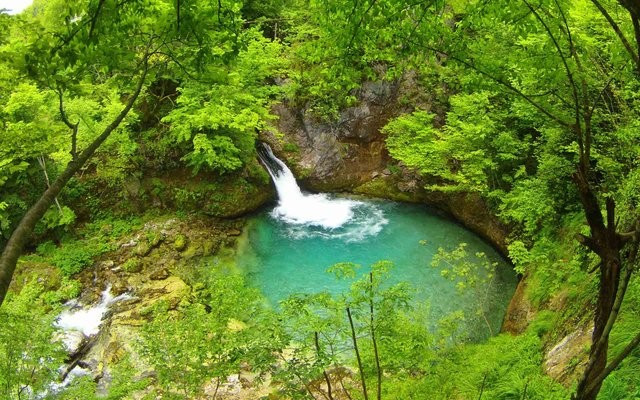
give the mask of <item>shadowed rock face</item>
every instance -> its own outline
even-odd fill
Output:
[[[384,145],[384,138],[380,132],[381,128],[392,118],[410,110],[397,104],[401,84],[396,82],[366,82],[356,93],[359,105],[341,110],[337,120],[328,122],[321,120],[314,116],[305,108],[296,108],[283,104],[276,105],[272,111],[279,117],[278,130],[284,134],[287,142],[295,144],[299,151],[292,164],[289,157],[283,157],[293,165],[296,176],[301,176],[304,185],[315,190],[349,190],[370,180],[375,172],[383,170],[389,161],[388,154]],[[280,146],[275,145],[277,151]]]

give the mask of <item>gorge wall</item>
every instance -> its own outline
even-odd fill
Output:
[[[434,192],[423,189],[429,182],[418,174],[390,157],[385,145],[385,135],[380,131],[392,118],[414,110],[402,100],[412,97],[417,88],[412,76],[408,76],[401,80],[393,82],[366,82],[354,94],[358,101],[356,106],[343,109],[335,121],[325,121],[313,115],[306,107],[282,103],[275,106],[272,111],[279,117],[272,133],[268,131],[261,133],[261,139],[269,143],[278,157],[288,164],[304,188],[315,191],[350,192],[408,202],[425,203],[445,212],[492,244],[503,254],[507,255],[506,242],[508,228],[495,217],[481,198],[475,194]],[[425,100],[420,107],[437,113],[436,123],[443,120],[445,111]]]

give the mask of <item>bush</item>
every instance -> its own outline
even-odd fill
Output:
[[[95,241],[70,241],[61,245],[55,252],[51,260],[53,264],[60,268],[65,275],[70,276],[78,273],[88,266],[92,264],[94,258],[110,250],[111,246],[107,243]]]

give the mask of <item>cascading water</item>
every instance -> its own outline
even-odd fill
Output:
[[[59,315],[54,325],[64,331],[63,341],[68,350],[73,351],[80,343],[83,337],[87,337],[95,335],[99,333],[103,318],[111,305],[119,301],[131,299],[132,297],[126,293],[114,297],[110,292],[111,287],[109,286],[103,291],[101,302],[91,307],[78,307],[77,304]],[[74,336],[74,332],[80,334]]]
[[[102,293],[101,301],[97,304],[89,307],[80,305],[77,300],[73,300],[67,303],[68,309],[61,313],[54,323],[55,327],[61,329],[56,338],[61,340],[65,347],[68,354],[73,354],[77,353],[81,346],[89,337],[97,335],[100,331],[102,321],[110,306],[120,301],[128,300],[133,298],[130,294],[124,293],[117,296],[113,296],[110,291],[112,286],[107,286]],[[56,394],[71,384],[74,379],[82,376],[89,375],[92,371],[77,365],[72,364],[70,370],[66,364],[60,367],[59,372],[63,378],[62,382],[51,382],[43,393],[34,396],[39,399],[46,398],[52,394]]]
[[[377,234],[388,221],[384,217],[384,212],[373,204],[349,199],[339,199],[330,197],[325,194],[315,194],[303,193],[297,183],[293,174],[286,164],[276,157],[269,146],[262,142],[258,148],[258,154],[273,180],[278,196],[278,204],[271,213],[272,217],[289,225],[289,233],[292,238],[311,237],[341,238],[347,241],[357,241],[369,236]]]

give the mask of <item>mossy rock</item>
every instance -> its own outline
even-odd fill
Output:
[[[139,244],[135,247],[134,251],[136,255],[143,256],[147,256],[153,249],[158,247],[164,240],[164,236],[162,234],[155,232],[147,232],[145,235],[145,240],[141,240]]]
[[[163,235],[157,232],[149,232],[146,234],[147,242],[151,248],[153,248],[157,247],[162,243],[164,239]]]
[[[152,273],[149,277],[152,280],[164,280],[170,277],[170,273],[166,268],[162,268]]]
[[[220,247],[221,241],[220,239],[216,237],[217,238],[205,240],[203,243],[203,255],[206,256],[212,255],[216,253]]]
[[[370,196],[398,201],[409,202],[414,202],[418,199],[408,193],[400,191],[392,179],[378,177],[359,186],[354,189],[354,193]]]
[[[147,242],[140,242],[134,249],[134,253],[139,256],[145,256],[149,254],[151,252],[152,248]]]
[[[122,265],[122,269],[127,272],[132,273],[136,273],[141,271],[143,266],[142,261],[138,258],[132,258],[125,261]]]
[[[182,234],[178,234],[175,239],[173,245],[174,249],[178,251],[182,251],[186,248],[187,244],[187,240],[186,236]]]
[[[182,253],[182,257],[187,260],[189,260],[198,256],[202,256],[203,254],[203,248],[200,246],[196,244],[192,244],[188,246],[188,248]]]
[[[36,280],[42,285],[44,289],[54,291],[61,287],[62,279],[62,274],[60,269],[48,263],[31,261],[24,261],[20,260],[11,283],[10,290],[17,292],[21,290],[24,285],[34,280]]]

